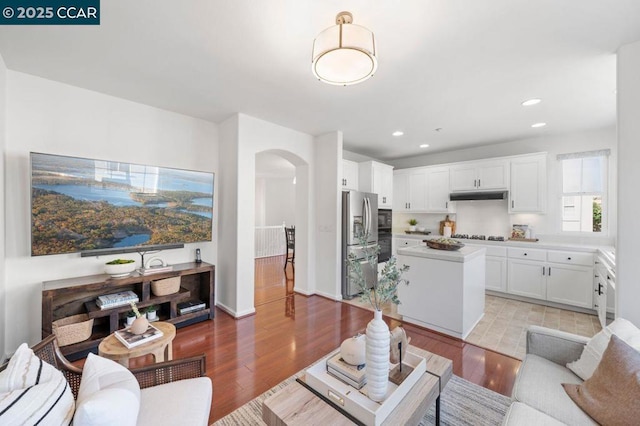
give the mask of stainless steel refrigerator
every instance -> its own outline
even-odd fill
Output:
[[[377,268],[371,268],[366,261],[358,235],[368,233],[367,247],[374,247],[378,242],[378,194],[355,191],[343,191],[342,196],[342,298],[351,299],[361,291],[358,285],[350,280],[346,260],[349,253],[354,253],[361,262],[366,281],[370,288],[377,282]]]

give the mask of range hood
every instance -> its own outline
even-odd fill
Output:
[[[478,192],[456,193],[450,193],[450,201],[461,201],[484,200],[506,200],[508,197],[508,191],[489,191],[485,192]]]

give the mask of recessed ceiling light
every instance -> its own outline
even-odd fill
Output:
[[[396,137],[405,135],[403,131],[396,131],[392,133],[392,136],[396,136]]]
[[[536,128],[543,127],[547,125],[547,123],[541,122],[537,123],[531,125],[532,128]]]
[[[529,99],[522,102],[522,106],[530,106],[535,105],[541,102],[541,99],[535,98],[531,98],[533,99]]]
[[[429,144],[422,144],[418,146],[421,148],[428,148],[429,146]]]

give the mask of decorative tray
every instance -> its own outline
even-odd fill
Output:
[[[431,233],[431,231],[413,231],[405,230],[405,233],[408,234],[425,235],[430,235]]]
[[[442,250],[455,251],[460,249],[465,246],[464,244],[460,243],[453,244],[447,243],[442,243],[431,240],[424,240],[424,241],[428,247],[435,249]]]
[[[315,390],[318,394],[322,395],[324,400],[347,412],[365,425],[378,426],[383,422],[409,392],[414,385],[426,372],[426,359],[411,352],[407,351],[406,356],[403,360],[403,364],[413,368],[411,372],[400,385],[389,382],[386,396],[382,402],[375,402],[367,397],[367,385],[358,390],[328,374],[325,361],[338,351],[334,351],[327,357],[305,370],[305,384]],[[396,364],[390,364],[391,368]]]

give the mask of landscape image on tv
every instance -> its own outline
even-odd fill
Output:
[[[79,252],[89,250],[126,248],[149,245],[203,242],[212,240],[212,224],[214,177],[212,173],[37,153],[31,153],[31,256]]]

